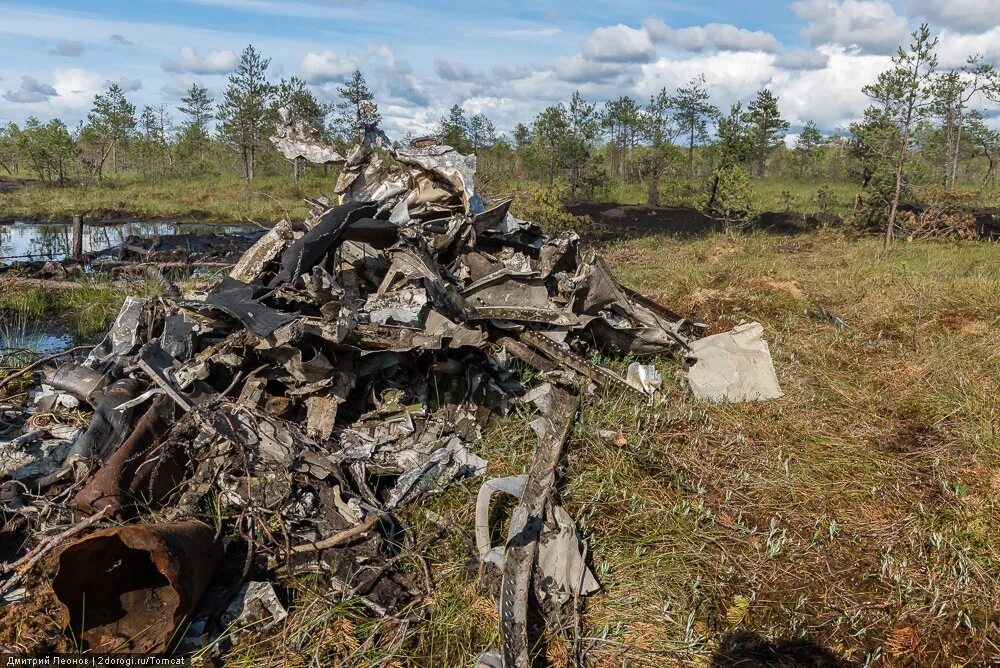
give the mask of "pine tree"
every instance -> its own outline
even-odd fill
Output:
[[[469,137],[470,147],[473,153],[489,148],[497,141],[495,125],[484,113],[479,113],[472,116],[469,120]]]
[[[263,57],[252,45],[248,45],[243,51],[235,72],[229,76],[229,82],[217,115],[220,122],[218,130],[220,138],[240,153],[244,167],[244,175],[248,181],[254,179],[257,148],[270,130],[271,117],[269,104],[274,94],[274,87],[266,80],[266,72],[271,60]]]
[[[755,161],[757,177],[764,177],[767,156],[778,146],[784,137],[784,133],[791,125],[781,116],[777,98],[769,89],[762,89],[748,106],[743,119],[748,128],[751,145],[751,154]]]
[[[931,36],[929,25],[924,24],[912,34],[913,41],[907,49],[899,48],[891,69],[880,74],[876,82],[864,87],[863,91],[875,104],[866,111],[867,143],[873,153],[892,169],[893,173],[885,240],[886,248],[892,243],[897,214],[906,178],[906,170],[916,124],[930,113],[933,101],[931,85],[938,58],[934,53],[939,39]]]
[[[704,74],[690,80],[687,87],[678,87],[671,101],[674,112],[674,117],[680,136],[686,137],[688,150],[687,160],[689,178],[694,172],[694,148],[696,144],[708,141],[708,122],[719,116],[719,109],[708,102],[710,95],[706,87],[706,80]]]
[[[442,142],[454,148],[461,153],[468,153],[472,148],[470,137],[472,128],[465,111],[461,106],[456,104],[450,110],[448,115],[441,118],[438,124],[437,133]]]
[[[550,187],[554,184],[556,169],[561,163],[561,154],[567,139],[569,125],[565,107],[560,103],[546,108],[537,115],[533,123],[533,135],[542,153],[547,159],[548,182]]]
[[[945,188],[954,188],[957,182],[963,134],[966,129],[969,103],[979,95],[996,100],[1000,97],[1000,73],[990,64],[985,62],[980,54],[968,58],[966,65],[959,69],[954,69],[937,76],[930,87],[933,97],[932,114],[939,119],[945,144],[944,161]]]
[[[594,146],[600,133],[601,123],[601,115],[595,104],[585,100],[578,90],[573,92],[567,111],[568,133],[562,149],[562,161],[569,167],[570,187],[571,197],[576,197],[582,190],[592,193],[601,175],[601,171],[595,160]]]
[[[202,136],[208,137],[208,125],[214,117],[212,109],[214,102],[207,88],[194,82],[180,101],[179,111],[187,117],[186,121],[182,124],[182,131],[186,133],[190,131],[198,133]]]
[[[338,116],[337,124],[342,135],[352,138],[359,142],[363,140],[365,130],[365,126],[379,126],[381,118],[374,100],[374,94],[368,87],[365,79],[360,70],[355,70],[350,79],[341,87],[336,88],[342,100],[337,104]]]
[[[678,128],[671,113],[672,108],[672,100],[664,87],[657,95],[651,96],[643,112],[643,133],[650,146],[650,152],[644,169],[648,180],[648,190],[647,205],[652,206],[659,206],[659,182],[673,144],[679,133]]]
[[[136,128],[135,106],[129,102],[118,84],[111,84],[105,93],[96,95],[94,99],[92,108],[88,115],[88,123],[100,144],[100,154],[95,166],[98,177],[102,176],[104,163],[110,154],[112,158],[112,164],[116,167],[127,165],[127,144],[130,134]]]
[[[752,140],[750,134],[750,129],[745,120],[746,114],[741,103],[737,102],[732,105],[728,114],[720,116],[717,126],[718,147],[720,152],[720,167],[724,168],[736,165],[742,165],[749,160],[752,150]]]
[[[812,169],[818,152],[824,142],[824,138],[818,126],[810,119],[806,124],[797,138],[795,146],[795,152],[799,162],[800,172],[803,176]]]
[[[622,96],[615,100],[608,100],[605,104],[602,120],[602,126],[610,136],[610,159],[612,173],[624,180],[629,174],[631,152],[634,148],[638,139],[641,135],[641,122],[642,110],[635,100],[627,96]]]

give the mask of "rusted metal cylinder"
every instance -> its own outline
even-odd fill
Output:
[[[70,545],[61,552],[53,589],[61,604],[61,622],[93,652],[164,653],[177,639],[177,629],[193,608],[209,583],[223,556],[223,547],[211,527],[197,520],[182,522],[114,527],[96,532]]]

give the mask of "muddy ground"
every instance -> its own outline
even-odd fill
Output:
[[[645,205],[625,205],[606,203],[579,203],[566,206],[566,210],[574,215],[586,217],[593,221],[595,228],[589,236],[596,241],[640,238],[655,234],[670,234],[684,236],[699,236],[735,227],[744,230],[757,230],[784,235],[798,234],[821,228],[841,225],[845,222],[840,216],[830,213],[766,212],[750,223],[733,223],[722,220],[690,207],[652,207]],[[979,238],[992,240],[1000,239],[1000,208],[978,208],[967,211],[974,217]],[[919,213],[921,209],[910,206],[903,210]]]
[[[774,212],[764,213],[753,223],[739,225],[722,220],[690,207],[652,207],[645,205],[623,205],[615,203],[579,203],[566,206],[568,212],[591,219],[596,227],[593,233],[594,240],[602,241],[625,238],[637,238],[653,234],[702,235],[737,226],[743,229],[758,229],[778,234],[797,234],[821,227],[843,223],[842,218],[833,214],[806,214],[795,212]]]

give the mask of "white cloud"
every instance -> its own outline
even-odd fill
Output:
[[[113,44],[120,46],[132,46],[134,43],[122,35],[117,33],[109,35],[109,41]]]
[[[790,70],[809,70],[822,69],[826,67],[829,61],[829,56],[826,54],[817,50],[813,50],[795,49],[778,54],[775,60],[775,65],[781,69]]]
[[[178,99],[187,93],[187,92],[193,84],[203,85],[202,81],[192,75],[184,74],[171,76],[161,87],[160,91],[172,99]]]
[[[432,103],[432,99],[421,80],[413,75],[397,75],[386,80],[385,89],[389,100],[403,106],[418,107],[424,107]]]
[[[303,58],[300,64],[300,72],[305,80],[310,83],[317,84],[335,82],[340,82],[358,68],[358,61],[352,57],[340,57],[328,49],[319,53],[309,52]]]
[[[196,50],[191,47],[186,46],[181,48],[179,58],[164,60],[161,65],[164,71],[175,73],[208,74],[225,74],[230,72],[236,67],[237,57],[234,51],[228,50],[211,51],[203,57],[198,54]]]
[[[763,53],[740,53],[727,51],[714,54],[683,59],[660,58],[657,62],[642,66],[642,75],[634,89],[642,96],[652,95],[665,86],[670,91],[702,74],[706,74],[708,87],[712,94],[714,102],[721,107],[726,107],[732,102],[748,96],[754,91],[768,84],[775,72],[772,55]]]
[[[860,117],[870,102],[860,89],[864,86],[875,81],[879,73],[891,66],[889,56],[856,54],[842,47],[831,47],[825,50],[830,60],[825,68],[791,72],[777,72],[772,80],[772,89],[779,96],[782,113],[795,126],[801,126],[811,119],[821,127],[828,130],[844,126]]]
[[[806,34],[814,44],[835,44],[847,47],[856,47],[863,52],[881,54],[893,53],[899,45],[906,41],[908,32],[906,17],[897,15],[892,5],[882,0],[799,0],[791,3],[792,10],[807,23]]]
[[[622,24],[613,26],[597,28],[583,44],[582,52],[586,57],[595,61],[604,62],[626,63],[631,62],[647,62],[655,58],[655,48],[647,31],[633,28]]]
[[[121,77],[115,80],[105,80],[103,86],[106,88],[113,84],[117,84],[124,92],[135,92],[143,88],[143,82],[137,78]]]
[[[551,26],[547,27],[521,28],[510,29],[492,30],[483,34],[493,37],[517,39],[533,39],[556,36],[563,31],[557,27]]]
[[[961,34],[946,30],[941,34],[937,53],[939,57],[939,67],[944,68],[957,68],[965,65],[969,56],[979,54],[983,56],[986,61],[995,63],[1000,60],[1000,26],[978,34]]]
[[[775,53],[781,50],[781,45],[775,37],[769,33],[761,31],[751,31],[729,24],[711,23],[704,26],[695,26],[677,29],[668,26],[661,19],[646,19],[643,24],[646,32],[654,42],[668,44],[682,50],[694,52],[719,51],[756,51],[770,53]]]
[[[438,77],[446,81],[483,83],[487,80],[486,73],[469,67],[461,63],[439,59],[434,60],[434,70]]]
[[[396,54],[392,48],[385,44],[379,44],[369,43],[366,47],[366,52],[370,59],[374,59],[376,67],[379,71],[397,74],[408,74],[412,72],[412,68],[407,60],[398,58]]]
[[[50,55],[69,57],[76,57],[81,55],[84,50],[84,45],[82,42],[75,40],[60,40],[54,48],[49,51]]]
[[[89,107],[95,95],[102,91],[104,78],[91,71],[79,68],[70,68],[54,70],[53,85],[59,95],[52,99],[52,103],[59,107],[70,109],[80,109]]]
[[[34,77],[30,76],[22,76],[19,88],[12,90],[5,91],[2,96],[6,101],[18,104],[27,104],[45,102],[58,94],[54,87],[39,81]]]
[[[985,32],[992,28],[1000,26],[1000,4],[995,0],[911,0],[911,7],[914,12],[923,15],[935,26],[941,26],[965,33],[976,34]]]
[[[551,70],[559,80],[576,84],[595,83],[601,83],[623,78],[635,78],[639,73],[638,64],[626,62],[595,62],[579,54],[570,57],[556,59],[551,66]]]

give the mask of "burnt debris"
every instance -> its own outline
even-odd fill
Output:
[[[64,398],[93,408],[91,425],[73,434],[43,424],[27,439],[0,442],[0,500],[8,527],[20,527],[26,546],[45,544],[81,523],[123,523],[77,539],[60,551],[53,589],[63,607],[65,628],[89,651],[163,651],[217,644],[223,629],[238,628],[247,614],[271,624],[288,615],[273,584],[282,575],[321,571],[336,596],[358,596],[373,615],[396,615],[423,590],[398,566],[400,550],[435,538],[414,536],[398,512],[462,479],[484,477],[475,509],[479,557],[498,568],[502,648],[480,658],[483,665],[529,666],[536,648],[537,619],[598,588],[573,518],[559,503],[558,474],[581,394],[597,390],[653,401],[662,382],[654,367],[635,362],[624,377],[592,362],[590,353],[642,356],[669,354],[689,361],[692,385],[701,397],[732,400],[780,396],[759,324],[704,340],[699,326],[620,284],[602,259],[571,233],[553,237],[509,212],[509,202],[485,203],[474,188],[476,159],[426,137],[394,150],[380,131],[367,127],[364,141],[347,152],[335,189],[339,203],[316,205],[316,214],[301,224],[283,222],[258,238],[223,279],[205,292],[155,299],[128,298],[106,338],[83,359],[46,372],[42,385],[49,402]],[[518,405],[536,413],[537,448],[525,475],[490,480],[479,444],[489,421]],[[291,159],[340,162],[341,156],[301,123],[282,126],[274,142]],[[491,546],[490,503],[497,493],[517,498],[505,544]],[[151,245],[136,240],[128,245],[140,254]],[[523,366],[536,370],[527,386]]]

